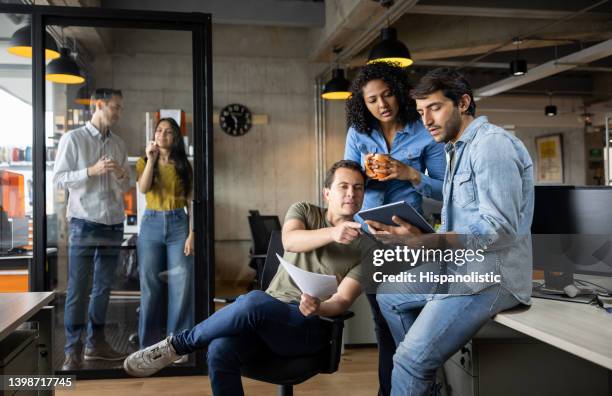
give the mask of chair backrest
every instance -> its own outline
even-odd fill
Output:
[[[252,254],[266,254],[269,243],[270,237],[273,231],[278,231],[281,229],[281,225],[278,216],[272,215],[259,215],[258,211],[250,211],[251,214],[248,217],[249,224],[253,242],[253,249]]]
[[[261,290],[265,291],[268,287],[271,281],[275,275],[278,269],[279,264],[279,260],[277,259],[276,254],[283,256],[284,250],[282,243],[282,235],[281,231],[272,231],[267,252],[262,276],[261,277]]]

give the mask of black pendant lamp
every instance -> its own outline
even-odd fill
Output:
[[[393,28],[388,27],[381,29],[380,41],[374,46],[370,52],[367,64],[378,62],[392,62],[397,63],[402,67],[410,66],[413,62],[409,50],[402,42],[397,39],[397,31]]]
[[[46,68],[46,80],[57,83],[70,84],[79,84],[84,82],[85,78],[83,74],[76,63],[72,58],[70,54],[70,50],[64,47],[60,49],[60,57],[50,62]]]
[[[510,71],[513,76],[519,76],[524,75],[527,71],[527,64],[526,60],[522,59],[516,59],[510,62]]]
[[[30,58],[32,58],[31,31],[31,25],[29,24],[14,32],[9,43],[8,52],[14,55]],[[45,54],[45,60],[52,60],[60,57],[57,45],[54,39],[47,31],[44,32]]]
[[[516,56],[515,60],[511,61],[509,67],[510,65],[510,71],[511,75],[515,76],[519,76],[524,75],[527,71],[527,60],[519,58],[519,46],[522,41],[519,37],[513,38],[513,42],[516,46]]]
[[[345,78],[344,74],[344,70],[339,68],[332,69],[332,78],[325,85],[321,97],[327,100],[346,100],[351,96],[351,92],[349,90],[350,82]]]
[[[324,86],[321,96],[323,99],[330,100],[346,100],[351,96],[351,92],[349,91],[350,83],[345,77],[344,70],[339,67],[339,55],[342,50],[342,47],[333,47],[334,58],[334,62],[336,66],[332,71],[332,77]]]
[[[552,93],[548,92],[549,98],[549,103],[546,107],[545,105],[545,115],[549,117],[556,116],[557,114],[557,106],[553,105],[552,102]]]
[[[91,103],[91,93],[89,89],[88,84],[87,84],[78,89],[77,95],[74,103],[89,107]]]

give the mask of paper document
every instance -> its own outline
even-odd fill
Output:
[[[279,254],[276,254],[281,264],[289,274],[292,279],[302,292],[318,298],[328,297],[334,294],[337,290],[337,278],[333,275],[327,275],[310,272],[299,268],[283,259]]]

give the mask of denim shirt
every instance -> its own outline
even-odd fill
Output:
[[[443,143],[437,144],[419,120],[408,124],[401,130],[396,133],[389,152],[383,133],[374,128],[370,134],[360,133],[352,127],[348,129],[344,158],[359,163],[364,170],[365,158],[368,153],[384,153],[412,167],[421,173],[421,181],[417,186],[408,181],[400,180],[392,180],[385,182],[370,179],[366,181],[364,202],[361,209],[366,209],[404,200],[422,213],[422,196],[442,201],[442,187],[446,163]],[[427,168],[428,175],[423,174]]]
[[[448,272],[462,274],[494,272],[501,275],[501,284],[521,302],[527,305],[530,301],[532,282],[532,259],[530,230],[532,221],[534,200],[533,165],[529,154],[521,141],[501,128],[489,123],[487,117],[481,116],[471,122],[456,143],[454,171],[447,170],[443,187],[442,225],[439,232],[455,231],[467,249],[483,249],[485,253],[483,262],[471,261],[462,266],[448,265]],[[461,283],[450,289],[448,293],[473,294],[492,285],[484,283]],[[449,142],[444,149],[448,152],[453,148]]]

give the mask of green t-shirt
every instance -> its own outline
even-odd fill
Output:
[[[284,259],[301,269],[316,273],[331,275],[338,275],[343,278],[348,276],[362,283],[362,276],[360,262],[360,242],[363,238],[358,238],[348,245],[344,245],[334,242],[309,252],[297,253],[285,252]],[[298,219],[304,223],[306,230],[314,230],[332,226],[326,219],[327,210],[306,202],[300,202],[291,206],[286,215],[285,222],[291,219]],[[285,302],[299,302],[302,294],[300,290],[283,267],[279,265],[278,270],[265,293]]]

